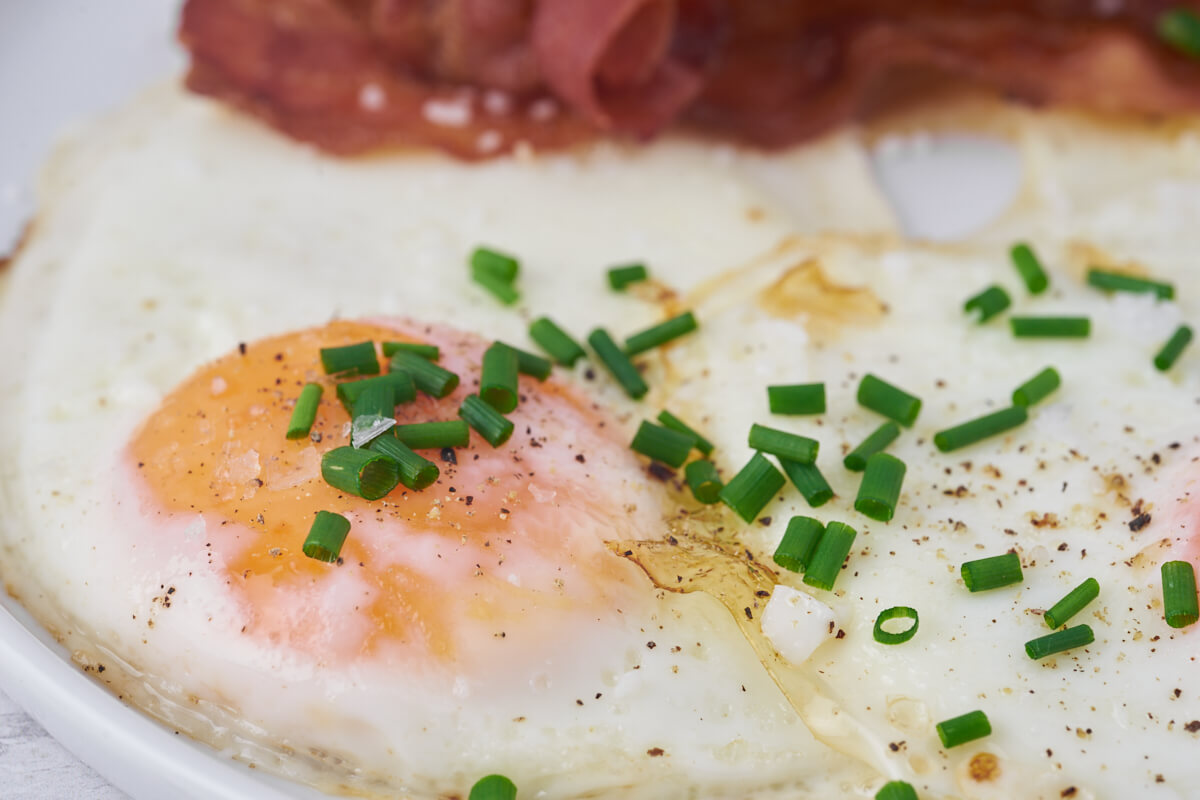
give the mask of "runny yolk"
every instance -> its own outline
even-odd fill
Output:
[[[334,380],[322,374],[318,349],[369,340],[429,341],[442,347],[442,364],[461,375],[460,389],[442,401],[425,396],[397,409],[399,423],[455,419],[462,398],[476,388],[482,341],[443,330],[413,336],[383,325],[337,322],[243,346],[198,371],[169,395],[135,435],[128,454],[141,479],[145,508],[175,516],[202,514],[207,526],[208,561],[222,573],[244,615],[244,633],[335,661],[380,654],[403,658],[417,653],[447,661],[483,658],[480,641],[536,628],[543,636],[581,612],[615,613],[619,605],[646,594],[646,585],[629,565],[606,550],[604,540],[654,537],[645,521],[662,517],[635,461],[602,412],[553,379],[540,384],[522,377],[520,407],[511,415],[517,431],[507,445],[494,449],[473,432],[470,447],[457,449],[453,465],[435,451],[423,453],[443,470],[438,483],[419,493],[400,486],[384,499],[372,502],[340,492],[320,478],[320,454],[347,443],[348,415],[336,397]],[[301,548],[316,512],[323,509],[347,515],[353,524],[337,565],[304,557]],[[294,401],[305,382],[321,382],[325,388],[311,436],[298,441],[284,438]]]

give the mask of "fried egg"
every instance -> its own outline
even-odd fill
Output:
[[[481,775],[506,774],[524,797],[871,797],[886,780],[908,780],[923,798],[1186,797],[1197,782],[1193,630],[1165,626],[1157,568],[1168,558],[1196,560],[1196,356],[1189,351],[1168,373],[1152,368],[1154,350],[1195,311],[1200,281],[1186,266],[1191,249],[1159,242],[1135,268],[1125,262],[1141,239],[1135,210],[1037,165],[1053,126],[1025,125],[1026,204],[974,242],[932,247],[898,239],[853,134],[771,157],[685,139],[466,165],[415,152],[340,162],[295,145],[172,87],[155,91],[62,147],[43,177],[43,211],[16,262],[0,308],[0,447],[0,568],[7,586],[99,679],[166,724],[256,765],[335,794],[463,798]],[[619,338],[687,309],[700,319],[698,331],[637,358],[650,393],[631,400],[594,357],[520,384],[512,439],[495,448],[473,432],[468,447],[424,452],[441,470],[436,484],[367,502],[323,481],[321,456],[350,442],[350,421],[320,363],[322,347],[399,340],[433,344],[462,382],[452,394],[399,406],[399,422],[454,419],[463,398],[477,391],[483,350],[495,339],[531,349],[529,321],[548,314],[578,339],[602,325]],[[752,455],[746,432],[753,422],[812,437],[835,498],[815,510],[786,485],[748,522],[721,505],[698,504],[684,484],[629,449],[635,429],[667,408],[702,431],[727,482]],[[895,518],[883,524],[854,510],[860,474],[844,470],[841,458],[883,420],[854,399],[864,374],[876,374],[923,399],[918,420],[888,448],[908,466]],[[832,592],[815,589],[770,559],[795,515],[851,524],[859,535]],[[934,432],[1010,404],[1012,389],[1048,365],[1062,373],[1062,387],[1032,410],[1026,425],[949,455],[933,448]],[[1003,318],[977,325],[962,309],[964,299],[991,283],[1006,288],[1016,313],[1089,315],[1093,334],[1086,340],[1014,340]],[[1049,632],[1040,613],[1088,576],[1102,592],[1077,618],[1095,629],[1094,643],[1040,661],[1027,658],[1022,643]],[[470,281],[466,254],[481,243],[521,256],[520,303],[506,307]],[[1177,301],[1096,291],[1082,281],[1081,259],[1134,269],[1175,284]],[[1026,229],[1049,271],[1050,291],[1030,296],[997,242],[1015,229]],[[963,561],[1013,551],[1022,559],[1022,582],[971,594],[958,573]],[[344,514],[352,529],[335,563],[306,558],[301,545],[316,510]],[[828,411],[811,417],[770,414],[766,385],[824,382]],[[991,719],[992,735],[958,748],[942,747],[934,724],[978,708]],[[909,643],[885,646],[871,635],[877,614],[892,605],[917,608],[921,625]],[[309,381],[326,386],[309,438],[284,438],[296,394]],[[1112,208],[1107,231],[1094,231],[1046,199],[1048,188]],[[605,286],[604,267],[634,259],[647,262],[653,280],[618,294]],[[1177,181],[1169,191],[1200,198],[1200,182]]]

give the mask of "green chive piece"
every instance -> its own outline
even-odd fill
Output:
[[[394,415],[395,404],[391,385],[376,382],[359,394],[353,405],[351,442],[354,447],[362,447],[397,424]]]
[[[1025,243],[1018,243],[1010,250],[1010,256],[1017,271],[1030,293],[1036,295],[1045,291],[1049,284],[1048,278],[1038,258],[1030,246]]]
[[[384,341],[382,345],[383,355],[388,358],[401,351],[414,353],[434,362],[440,358],[439,346],[420,343],[393,341]]]
[[[377,500],[391,492],[400,481],[400,465],[391,458],[369,450],[343,446],[329,451],[323,454],[321,468],[323,478],[327,483],[344,492],[370,500]]]
[[[875,800],[919,800],[918,796],[914,788],[909,783],[902,781],[890,781],[883,786],[875,795]]]
[[[903,461],[887,453],[875,453],[868,458],[854,506],[857,511],[876,521],[889,522],[893,517],[906,472],[906,466]]]
[[[628,285],[647,280],[648,272],[644,264],[630,264],[610,268],[607,272],[609,286],[616,291],[623,291]]]
[[[1014,553],[1006,553],[1001,555],[965,562],[961,566],[960,571],[962,579],[970,592],[986,591],[1021,582],[1023,575],[1019,557]]]
[[[767,387],[769,409],[771,413],[785,415],[808,415],[826,413],[826,395],[824,382],[811,384],[773,385]]]
[[[861,381],[857,393],[857,403],[895,421],[906,427],[910,427],[915,421],[921,409],[921,400],[871,374],[866,374]]]
[[[716,466],[710,461],[701,459],[688,463],[685,469],[685,477],[694,498],[699,502],[705,504],[712,504],[717,502],[724,485],[719,476]]]
[[[714,449],[714,445],[690,426],[667,410],[662,410],[658,416],[658,420],[663,426],[690,436],[695,440],[695,448],[706,456],[710,455]]]
[[[436,481],[440,473],[438,466],[433,462],[419,455],[392,435],[383,435],[371,441],[369,448],[394,460],[400,466],[400,482],[408,488],[416,490],[424,489]]]
[[[508,441],[514,431],[514,424],[502,415],[494,408],[476,395],[469,395],[464,400],[458,411],[459,415],[490,444],[494,447],[498,447]]]
[[[520,295],[513,285],[511,281],[506,280],[499,274],[490,270],[472,267],[472,277],[475,282],[494,296],[504,305],[511,305],[519,301]]]
[[[1194,567],[1190,562],[1180,561],[1172,561],[1162,564],[1161,571],[1165,618],[1168,625],[1173,628],[1182,628],[1194,624],[1200,617],[1200,609],[1198,605],[1197,587]]]
[[[934,443],[938,450],[944,453],[953,451],[1015,428],[1027,421],[1028,413],[1026,406],[1015,405],[938,432],[934,436]]]
[[[497,342],[513,351],[516,355],[518,372],[532,377],[539,381],[543,381],[549,377],[553,366],[551,361],[538,355],[502,342]]]
[[[1087,274],[1086,281],[1090,286],[1108,291],[1120,291],[1134,293],[1154,293],[1159,299],[1168,300],[1174,299],[1174,289],[1173,285],[1163,282],[1147,279],[1113,271],[1091,268]]]
[[[1200,17],[1189,8],[1177,7],[1162,13],[1157,20],[1157,31],[1160,38],[1167,44],[1185,55],[1196,57],[1200,57]]]
[[[690,453],[695,442],[692,437],[674,430],[645,421],[642,421],[630,446],[634,451],[675,468],[681,467]]]
[[[825,530],[824,524],[813,518],[805,516],[795,516],[790,519],[784,535],[772,558],[778,566],[795,573],[804,572]]]
[[[1099,584],[1095,578],[1088,578],[1070,592],[1044,613],[1044,620],[1048,627],[1055,629],[1065,624],[1099,595]]]
[[[399,350],[391,357],[390,368],[391,372],[406,372],[411,376],[416,388],[428,395],[438,398],[444,398],[453,392],[459,385],[458,375],[414,353]]]
[[[518,260],[510,255],[486,248],[480,247],[474,250],[470,257],[470,265],[473,270],[485,271],[510,284],[515,280],[518,275],[520,267]]]
[[[395,426],[392,430],[396,439],[414,450],[427,449],[439,449],[447,447],[466,447],[469,443],[469,426],[464,420],[451,420],[409,424]]]
[[[828,591],[832,589],[850,552],[856,535],[856,530],[843,523],[835,521],[827,525],[807,565],[807,569],[803,580],[804,584]]]
[[[620,350],[604,328],[597,328],[591,332],[587,340],[604,366],[621,385],[631,398],[639,399],[647,393],[648,388],[640,373],[625,353]]]
[[[1194,331],[1187,325],[1180,325],[1155,356],[1153,362],[1158,371],[1165,371],[1169,370],[1192,340]]]
[[[337,513],[321,510],[316,515],[302,548],[304,555],[310,558],[325,562],[334,562],[338,560],[342,546],[351,528],[351,523],[347,518]]]
[[[308,383],[302,389],[295,404],[286,433],[286,438],[292,440],[307,437],[315,420],[323,390],[321,385],[314,383]]]
[[[914,637],[919,627],[919,616],[917,611],[910,607],[898,606],[886,609],[878,615],[874,625],[873,636],[876,642],[888,645],[895,645],[905,643]],[[905,619],[912,622],[904,631],[891,632],[884,629],[883,624],[896,619]]]
[[[979,311],[977,322],[982,324],[1008,308],[1011,304],[1011,299],[1005,290],[999,286],[993,284],[964,302],[964,312],[969,313],[973,311]]]
[[[1009,318],[1012,334],[1018,338],[1087,338],[1090,334],[1090,319],[1086,317],[1055,317],[1015,316]]]
[[[895,421],[888,421],[881,425],[848,454],[843,461],[845,468],[852,471],[863,471],[870,456],[883,450],[900,435],[900,428]]]
[[[748,436],[748,444],[751,448],[793,461],[810,464],[815,462],[820,444],[814,439],[752,423]]]
[[[320,357],[325,373],[344,377],[359,375],[377,375],[380,371],[374,343],[369,340],[360,343],[338,347],[320,348]]]
[[[416,392],[412,376],[405,372],[392,371],[375,377],[339,383],[336,390],[337,396],[353,417],[354,407],[362,393],[375,386],[383,385],[390,388],[396,405],[406,404],[415,400]]]
[[[822,506],[834,496],[834,492],[815,463],[806,464],[781,458],[780,464],[788,477],[804,497],[810,507],[815,508]]]
[[[529,332],[530,338],[551,356],[553,360],[562,365],[572,367],[578,359],[586,355],[582,347],[549,318],[541,317],[530,324]]]
[[[470,791],[468,800],[516,800],[517,790],[513,782],[506,777],[499,775],[489,775],[477,781]]]
[[[988,736],[993,732],[990,723],[984,711],[976,710],[963,715],[940,722],[935,727],[944,748],[951,748]]]
[[[758,514],[784,485],[786,479],[762,454],[756,452],[737,474],[724,486],[719,495],[720,499],[746,522],[753,521]]]
[[[1025,642],[1025,650],[1029,658],[1037,660],[1065,651],[1090,644],[1094,641],[1094,633],[1089,625],[1083,624],[1057,631]]]
[[[505,345],[495,342],[483,353],[479,396],[502,414],[513,412],[518,405],[518,361],[516,353]]]
[[[1059,388],[1061,381],[1059,374],[1053,367],[1047,367],[1035,376],[1019,386],[1013,393],[1012,400],[1014,406],[1030,406],[1036,404]]]
[[[625,341],[625,353],[631,357],[664,344],[696,330],[698,325],[696,320],[691,310],[627,337]]]

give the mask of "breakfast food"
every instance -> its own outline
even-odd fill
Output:
[[[170,726],[264,768],[342,795],[465,797],[481,778],[526,797],[1154,797],[1187,796],[1196,784],[1195,593],[1196,353],[1186,347],[1200,282],[1190,264],[1197,238],[1187,212],[1200,194],[1190,125],[1109,127],[1085,118],[996,109],[975,119],[1010,130],[1027,172],[1018,204],[973,241],[934,247],[897,238],[852,133],[772,156],[673,136],[638,149],[605,142],[567,153],[466,164],[421,152],[345,162],[322,155],[173,86],[154,91],[63,147],[43,178],[43,212],[16,261],[0,309],[0,450],[0,569],[6,584],[98,680]]]

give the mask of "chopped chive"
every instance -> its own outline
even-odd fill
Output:
[[[474,250],[470,257],[470,265],[473,270],[485,271],[510,284],[515,280],[519,272],[519,261],[512,256],[487,248],[479,247]]]
[[[833,497],[834,492],[815,463],[806,464],[781,458],[780,464],[787,476],[804,497],[810,507],[816,508],[821,506]]]
[[[873,636],[876,642],[888,645],[895,645],[905,643],[914,637],[919,627],[919,616],[917,611],[910,607],[898,606],[886,609],[878,615],[874,625]],[[899,632],[891,632],[884,629],[883,625],[887,622],[896,619],[906,619],[911,621],[911,625]]]
[[[882,424],[848,454],[844,458],[843,462],[846,469],[853,471],[861,471],[865,469],[868,457],[883,450],[900,435],[900,429],[896,422],[889,421]]]
[[[316,560],[326,562],[334,562],[338,560],[342,546],[351,527],[350,520],[339,514],[322,510],[317,512],[302,548],[303,555]]]
[[[458,411],[459,415],[488,442],[495,448],[503,444],[511,437],[515,425],[502,415],[494,408],[476,395],[469,395],[464,400]]]
[[[353,405],[351,442],[353,447],[360,448],[392,427],[397,423],[394,414],[395,404],[392,388],[389,384],[376,382],[359,394]]]
[[[699,503],[711,504],[720,500],[719,495],[724,485],[719,476],[716,466],[710,461],[701,459],[688,463],[685,469],[685,478],[694,497]]]
[[[1013,264],[1029,292],[1034,295],[1042,293],[1048,287],[1049,281],[1040,261],[1030,246],[1025,243],[1018,243],[1012,247],[1010,254]]]
[[[1158,371],[1166,371],[1170,369],[1191,341],[1193,337],[1193,330],[1188,325],[1180,325],[1155,356],[1153,362]]]
[[[818,520],[805,516],[794,516],[789,521],[786,531],[773,556],[774,562],[779,566],[792,572],[800,573],[805,570],[824,532],[825,526]]]
[[[503,414],[514,411],[518,403],[518,361],[516,353],[505,345],[495,342],[483,353],[479,394],[483,400]]]
[[[629,264],[610,268],[607,272],[609,286],[616,291],[623,291],[628,285],[647,280],[648,272],[644,264]]]
[[[439,346],[420,343],[393,341],[384,341],[382,345],[383,355],[388,358],[401,351],[413,353],[427,359],[435,361],[440,357]]]
[[[1057,631],[1025,642],[1025,651],[1030,659],[1039,660],[1045,657],[1089,644],[1094,641],[1094,634],[1089,625],[1083,624]]]
[[[1104,270],[1092,267],[1088,270],[1086,281],[1090,286],[1108,291],[1120,291],[1134,293],[1154,293],[1159,299],[1168,300],[1174,299],[1174,288],[1171,284],[1113,271]]]
[[[883,786],[875,795],[875,800],[919,800],[918,796],[914,788],[909,783],[902,781],[890,781]]]
[[[511,282],[503,279],[499,274],[485,269],[472,268],[472,277],[475,282],[490,293],[505,305],[511,305],[519,301],[520,295]]]
[[[1028,420],[1028,412],[1025,406],[1015,405],[938,432],[934,436],[934,444],[941,453],[950,452],[1000,434],[1017,427]]]
[[[706,456],[710,455],[714,449],[714,445],[690,426],[667,410],[662,410],[658,416],[659,422],[665,427],[693,437],[696,449]]]
[[[854,506],[857,511],[876,521],[887,522],[893,518],[907,468],[903,461],[887,453],[875,453],[868,458]]]
[[[1099,590],[1099,585],[1095,578],[1088,578],[1070,592],[1044,613],[1044,620],[1048,627],[1055,629],[1063,625],[1079,612],[1098,596]]]
[[[586,355],[582,347],[550,319],[546,317],[541,317],[530,324],[529,332],[530,338],[554,359],[557,363],[569,367],[573,366],[578,359]]]
[[[940,722],[936,726],[936,730],[944,748],[952,748],[987,736],[992,733],[991,725],[985,713],[979,709],[963,715]]]
[[[530,352],[502,342],[498,342],[513,351],[516,355],[518,372],[532,377],[539,381],[543,381],[548,378],[552,370],[552,362],[547,359]]]
[[[412,377],[406,372],[391,371],[386,374],[364,379],[339,383],[336,390],[337,396],[349,413],[353,415],[354,406],[362,393],[373,387],[382,385],[390,388],[396,405],[406,404],[415,400],[416,392]]]
[[[826,395],[824,383],[812,383],[809,384],[773,385],[767,387],[769,409],[771,413],[785,415],[802,415],[821,414],[826,411]]]
[[[1087,338],[1090,334],[1090,319],[1086,317],[1053,317],[1015,316],[1009,318],[1012,334],[1018,338]]]
[[[398,425],[393,428],[393,436],[413,450],[453,447],[466,447],[469,443],[469,426],[464,420],[452,420]]]
[[[691,310],[627,337],[625,341],[625,353],[631,357],[646,351],[665,344],[672,340],[696,330],[698,326],[695,318]]]
[[[1010,297],[1004,289],[996,285],[992,285],[965,301],[964,306],[964,312],[969,313],[973,311],[979,311],[977,323],[983,323],[1005,310],[1011,305]]]
[[[1171,561],[1163,564],[1161,570],[1165,618],[1168,625],[1173,628],[1183,628],[1195,623],[1200,616],[1194,567],[1190,562],[1180,561]]]
[[[516,800],[517,790],[513,782],[506,777],[499,775],[489,775],[476,782],[470,792],[468,800]]]
[[[374,344],[371,340],[344,346],[320,349],[320,359],[326,374],[343,376],[368,375],[378,375],[380,370]]]
[[[391,458],[369,450],[343,446],[326,452],[322,458],[321,471],[325,481],[336,488],[356,496],[371,500],[379,499],[388,494],[400,482],[400,465]]]
[[[414,353],[399,350],[391,357],[390,368],[391,372],[406,372],[411,376],[416,388],[428,395],[438,398],[444,398],[453,392],[459,385],[458,375]]]
[[[597,328],[591,332],[587,340],[602,363],[621,385],[629,396],[635,399],[641,399],[649,389],[640,373],[625,353],[620,350],[604,328]]]
[[[1185,55],[1200,58],[1200,17],[1189,8],[1177,7],[1164,12],[1158,17],[1156,26],[1159,37],[1167,44]]]
[[[419,455],[391,434],[375,438],[369,445],[371,449],[392,459],[400,466],[400,482],[410,489],[421,490],[434,483],[439,476],[440,470],[435,463]]]
[[[724,486],[719,495],[720,499],[743,519],[748,522],[752,521],[782,487],[785,482],[784,476],[760,453],[756,452],[737,474]]]
[[[835,521],[827,525],[808,563],[803,583],[828,591],[832,589],[840,573],[856,537],[856,530],[843,523]]]
[[[1047,367],[1013,391],[1012,400],[1014,406],[1030,406],[1036,404],[1059,388],[1061,381],[1059,374],[1053,367]]]
[[[323,390],[320,384],[308,383],[302,389],[295,404],[286,433],[286,439],[300,439],[308,436],[315,420]]]
[[[748,444],[751,448],[793,461],[810,464],[815,462],[820,444],[814,439],[752,423],[748,436]]]
[[[1023,581],[1023,575],[1019,557],[1014,553],[1006,553],[1001,555],[965,562],[960,566],[961,577],[971,593],[998,588]]]
[[[871,374],[867,374],[862,378],[857,393],[857,403],[895,421],[906,427],[911,427],[920,412],[921,404],[920,399],[894,386]]]
[[[642,421],[630,446],[634,451],[675,468],[679,468],[684,464],[694,445],[694,439],[689,435],[661,426],[646,421]]]

